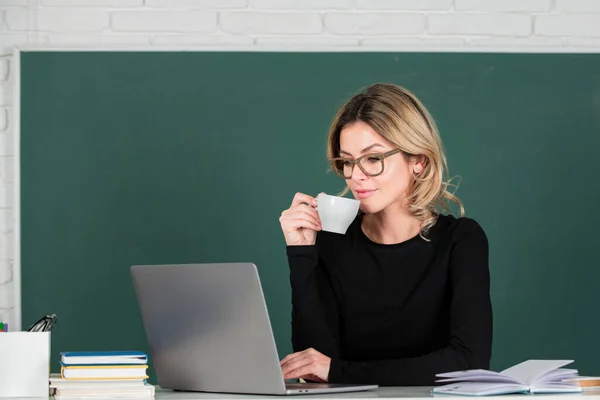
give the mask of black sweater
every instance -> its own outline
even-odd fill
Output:
[[[311,347],[331,358],[329,383],[367,383],[383,385],[433,385],[436,373],[475,368],[489,369],[492,343],[492,313],[489,289],[488,240],[482,228],[472,219],[441,215],[429,233],[430,243],[417,236],[399,244],[385,245],[373,242],[362,231],[359,215],[344,235],[325,232],[318,232],[316,244],[312,246],[287,246],[292,294],[292,342],[294,353]]]

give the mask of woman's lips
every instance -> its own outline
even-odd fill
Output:
[[[360,200],[365,199],[370,197],[374,194],[376,190],[356,190],[357,196]]]

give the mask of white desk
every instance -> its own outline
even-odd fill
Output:
[[[397,399],[406,399],[423,400],[424,397],[429,397],[444,398],[444,400],[463,399],[468,399],[473,400],[473,397],[452,396],[444,395],[432,395],[430,392],[431,387],[381,387],[376,390],[369,391],[327,394],[314,394],[286,396],[258,395],[242,395],[211,393],[187,392],[176,392],[169,390],[164,390],[156,387],[155,399],[160,400],[184,400],[207,399],[257,399],[284,398],[297,400],[328,399],[343,399],[347,398],[366,399],[376,399],[380,398]],[[529,395],[523,394],[492,396],[483,397],[490,400],[516,400],[520,397],[526,399],[530,396],[534,396],[533,400],[575,400],[585,396],[585,400],[600,400],[600,390],[589,390],[582,393],[574,394],[541,394]]]
[[[327,399],[343,399],[347,398],[366,399],[377,399],[381,398],[411,400],[421,400],[428,397],[444,398],[444,400],[463,399],[473,400],[473,397],[454,396],[444,395],[432,395],[430,392],[431,387],[381,387],[376,390],[358,392],[354,392],[327,394],[314,394],[286,396],[258,395],[244,395],[198,392],[179,392],[162,389],[156,386],[155,400],[185,400],[208,399],[265,399],[282,398],[298,400]],[[517,400],[522,397],[525,400],[530,396],[535,396],[530,400],[600,400],[600,390],[587,390],[582,393],[574,394],[542,394],[530,395],[522,394],[491,396],[479,397],[491,400]],[[36,399],[32,398],[14,398],[0,397],[0,400],[54,400],[54,397]],[[583,395],[586,399],[580,399]]]

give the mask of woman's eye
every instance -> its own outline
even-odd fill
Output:
[[[379,161],[379,158],[375,157],[369,157],[368,160],[370,163],[375,163]]]
[[[343,161],[343,166],[350,166],[352,163],[349,161]]]

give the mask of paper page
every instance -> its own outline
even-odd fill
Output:
[[[572,363],[574,360],[528,360],[500,372],[504,375],[514,379],[516,381],[529,386],[539,378],[548,373],[565,365]]]
[[[600,381],[600,377],[594,376],[578,376],[573,380],[581,381],[585,381],[596,380]]]
[[[574,369],[569,369],[559,368],[559,369],[552,371],[541,377],[536,382],[559,382],[577,377],[578,370]]]
[[[464,383],[459,383],[436,387],[431,392],[435,394],[479,396],[513,393],[519,393],[526,392],[527,388],[523,385],[509,384],[480,383],[476,382],[462,382]]]
[[[458,371],[438,374],[435,376],[446,379],[436,381],[438,382],[465,381],[494,382],[501,382],[522,384],[511,378],[494,371],[479,369],[472,369],[474,370]]]
[[[497,374],[499,375],[472,375],[460,377],[449,378],[439,379],[435,381],[439,383],[446,382],[471,381],[494,383],[515,383],[513,379]]]
[[[435,374],[437,377],[446,378],[459,378],[475,376],[497,376],[501,375],[497,372],[483,369],[474,369],[470,370],[457,371],[444,373]]]
[[[68,357],[64,357],[61,359],[64,364],[69,365],[79,365],[102,364],[110,365],[117,364],[144,364],[147,362],[146,358],[141,357],[125,356],[91,356],[83,357],[72,356]]]
[[[533,386],[531,389],[531,393],[576,393],[583,392],[583,390],[580,386],[576,384],[564,383],[554,383],[550,384],[545,384],[538,386]]]

